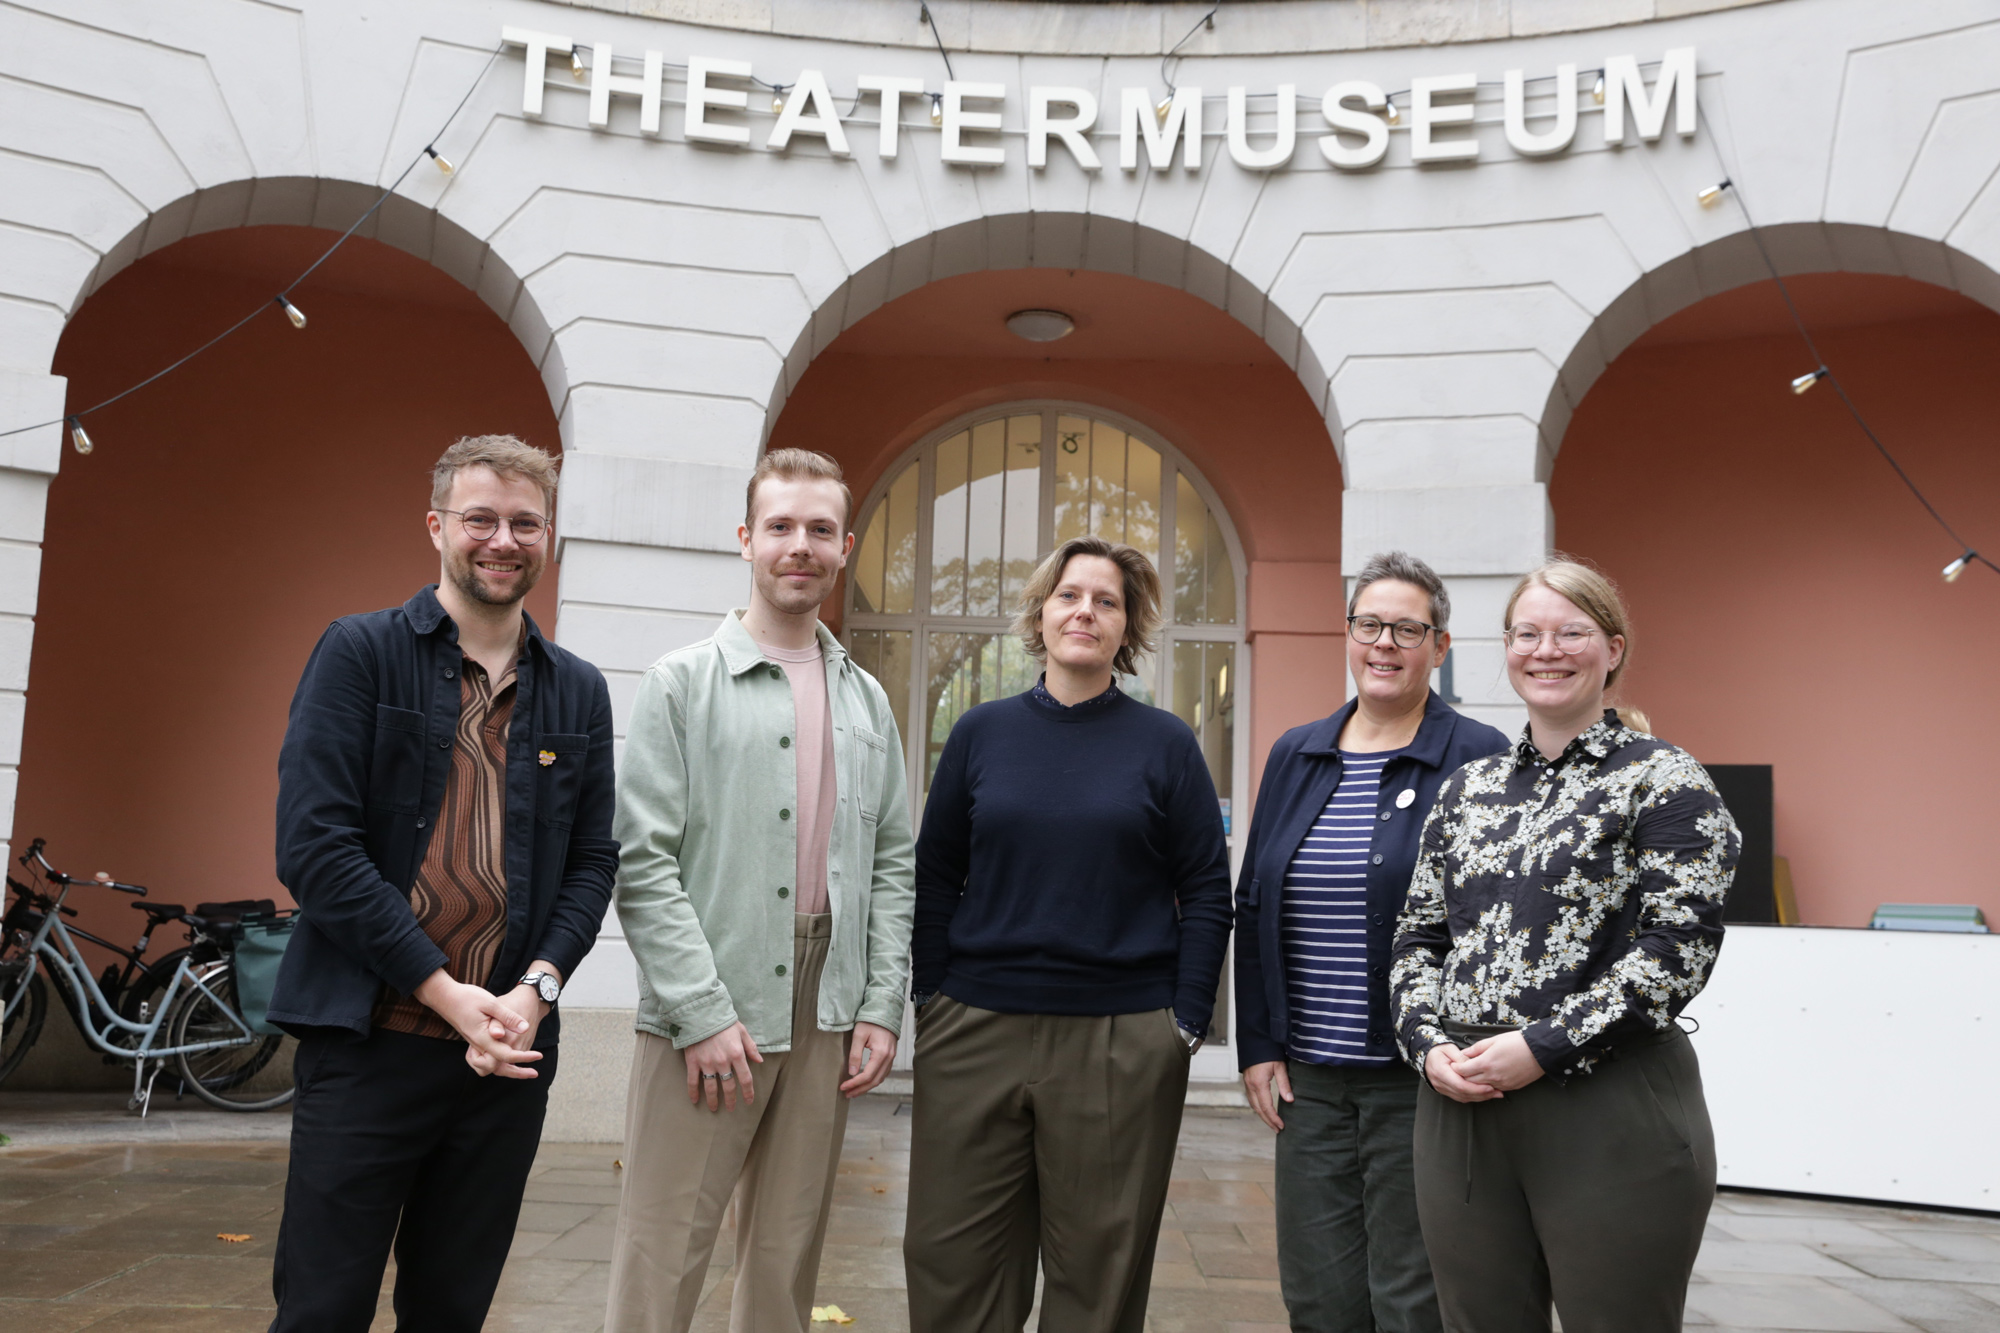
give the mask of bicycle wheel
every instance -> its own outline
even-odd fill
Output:
[[[0,1003],[12,1005],[24,980],[28,991],[5,1018],[4,1029],[0,1031],[0,1082],[12,1074],[38,1039],[45,1022],[48,1002],[46,985],[40,975],[27,976],[26,958],[15,958],[0,964]]]
[[[201,973],[204,988],[191,989],[180,999],[166,1024],[169,1045],[177,1047],[211,1041],[235,1041],[229,1045],[174,1056],[174,1066],[185,1087],[212,1105],[228,1110],[251,1111],[270,1109],[289,1103],[293,1095],[292,1058],[297,1043],[284,1034],[244,1038],[238,1022],[233,971],[225,962]]]

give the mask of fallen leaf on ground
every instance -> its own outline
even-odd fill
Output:
[[[811,1315],[812,1322],[845,1325],[854,1324],[854,1318],[846,1314],[836,1304],[812,1308]]]
[[[253,1237],[248,1233],[217,1233],[217,1239],[228,1243],[242,1243],[250,1241]]]
[[[614,1159],[614,1169],[618,1169],[622,1170],[623,1164],[621,1159]]]

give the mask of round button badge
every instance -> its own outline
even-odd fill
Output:
[[[1406,809],[1413,805],[1416,799],[1415,789],[1406,789],[1398,794],[1395,804],[1398,809]]]

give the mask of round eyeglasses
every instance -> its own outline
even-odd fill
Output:
[[[1438,627],[1412,620],[1386,622],[1373,616],[1360,615],[1346,617],[1349,637],[1362,644],[1373,644],[1379,641],[1385,629],[1389,631],[1396,646],[1408,649],[1421,647],[1427,634],[1437,632]]]
[[[1571,655],[1581,652],[1599,631],[1592,627],[1579,625],[1565,625],[1552,630],[1539,630],[1526,625],[1508,627],[1506,639],[1509,650],[1516,655],[1529,656],[1536,652],[1545,637],[1552,637],[1560,652]]]
[[[489,511],[477,510],[468,512],[440,509],[435,512],[457,516],[465,533],[476,541],[486,541],[495,536],[502,525],[507,526],[515,542],[522,546],[531,546],[540,542],[550,526],[542,516],[530,513],[518,515],[510,519],[501,517]]]

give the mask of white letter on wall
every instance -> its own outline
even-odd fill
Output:
[[[1089,171],[1098,171],[1102,164],[1084,133],[1095,125],[1099,109],[1095,95],[1081,88],[1033,86],[1029,88],[1027,106],[1027,159],[1030,167],[1046,167],[1048,142],[1052,135],[1061,139],[1081,167]],[[1075,108],[1075,115],[1057,119],[1050,116],[1051,105],[1068,105]]]
[[[1201,142],[1203,133],[1202,90],[1197,87],[1175,88],[1164,117],[1160,117],[1151,103],[1149,89],[1128,87],[1122,90],[1120,120],[1120,167],[1128,172],[1138,169],[1137,147],[1143,135],[1151,168],[1161,170],[1171,166],[1175,138],[1184,136],[1183,165],[1187,170],[1198,170],[1201,164]]]
[[[526,61],[522,110],[524,114],[536,116],[543,114],[543,97],[547,57],[551,51],[569,52],[573,45],[568,37],[503,25],[502,37],[503,45],[524,47]]]
[[[1386,155],[1389,141],[1389,127],[1379,115],[1372,113],[1386,107],[1387,97],[1379,86],[1365,81],[1345,81],[1329,87],[1322,100],[1322,114],[1333,130],[1363,135],[1365,141],[1359,146],[1344,145],[1336,132],[1320,137],[1317,142],[1324,156],[1335,167],[1350,170],[1373,167]],[[1360,101],[1367,110],[1358,110],[1344,104],[1351,99]]]
[[[1471,101],[1444,107],[1433,106],[1434,94],[1476,93],[1477,74],[1465,74],[1413,79],[1411,89],[1411,122],[1412,158],[1417,161],[1443,161],[1472,159],[1478,157],[1479,147],[1476,138],[1438,142],[1431,137],[1434,126],[1472,123],[1476,109]]]
[[[1648,141],[1657,140],[1664,129],[1667,109],[1671,102],[1676,113],[1675,131],[1682,136],[1694,135],[1697,127],[1695,47],[1683,47],[1665,51],[1650,101],[1647,97],[1644,82],[1635,58],[1629,55],[1608,57],[1604,67],[1607,94],[1604,112],[1604,127],[1606,143],[1622,144],[1625,134],[1625,110],[1629,101],[1641,139]]]
[[[687,65],[687,89],[684,132],[687,139],[746,146],[749,141],[748,128],[711,123],[705,113],[709,107],[744,108],[748,106],[748,92],[709,87],[708,80],[711,76],[749,79],[753,69],[749,62],[690,56]]]
[[[1282,83],[1276,90],[1277,129],[1274,145],[1270,149],[1256,150],[1251,148],[1248,138],[1246,89],[1232,86],[1228,92],[1227,133],[1230,156],[1239,166],[1253,170],[1270,170],[1286,165],[1294,153],[1296,142],[1296,85]]]
[[[819,70],[802,71],[785,98],[784,107],[767,142],[767,148],[786,150],[793,133],[815,134],[824,138],[830,151],[837,156],[851,156],[851,151],[823,74]]]
[[[1511,148],[1525,156],[1544,156],[1560,152],[1568,148],[1573,140],[1577,121],[1576,64],[1568,63],[1558,66],[1555,78],[1556,107],[1554,127],[1537,135],[1527,128],[1526,97],[1524,71],[1517,69],[1505,73],[1505,133]]]
[[[974,165],[998,165],[1004,163],[1004,147],[969,147],[961,141],[965,130],[999,130],[1002,123],[1001,112],[967,112],[963,105],[965,99],[1004,101],[1005,84],[947,81],[944,85],[942,108],[942,140],[941,157],[944,162]]]
[[[608,44],[600,43],[593,46],[588,123],[599,128],[608,126],[610,98],[613,92],[641,96],[641,127],[644,132],[656,134],[660,128],[660,110],[663,61],[659,51],[647,51],[644,55],[644,73],[638,78],[616,75],[612,72],[613,48]]]
[[[880,94],[880,125],[878,155],[885,159],[895,159],[898,154],[901,103],[904,95],[922,93],[924,86],[922,79],[868,75],[857,78],[857,88],[862,92],[876,92]]]

